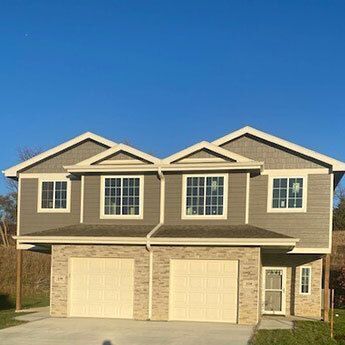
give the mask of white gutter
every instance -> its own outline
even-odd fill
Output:
[[[100,244],[132,244],[145,245],[147,241],[145,237],[103,237],[99,236],[95,237],[81,236],[27,236],[13,236],[13,238],[23,243],[51,243],[62,244],[66,243],[77,244],[93,244],[91,243]]]
[[[203,245],[208,246],[212,245],[227,246],[294,246],[300,240],[295,238],[262,239],[256,238],[177,238],[151,237],[163,224],[159,224],[145,237],[95,237],[73,236],[70,237],[66,236],[13,236],[13,238],[17,240],[22,244],[40,243],[65,244],[69,243],[74,244],[130,244],[145,245],[148,249],[153,245],[181,245],[198,246]],[[150,234],[149,238],[146,237]]]
[[[148,319],[151,320],[152,318],[152,307],[153,285],[153,253],[150,242],[151,236],[164,224],[165,206],[165,177],[160,167],[158,169],[158,175],[161,181],[160,186],[160,212],[159,223],[147,234],[146,239],[146,247],[149,253],[149,292]]]
[[[220,246],[277,246],[295,246],[299,239],[291,238],[266,239],[246,238],[175,238],[169,238],[157,237],[151,239],[151,245],[186,245],[191,246],[195,245],[198,246],[203,245],[208,246],[210,245],[215,246],[219,245]]]

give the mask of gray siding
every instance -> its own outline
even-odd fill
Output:
[[[293,169],[316,168],[321,168],[326,166],[321,163],[284,149],[275,145],[249,135],[245,135],[222,145],[223,148],[251,159],[264,162],[264,169]]]
[[[21,197],[20,214],[20,225],[19,234],[22,235],[33,232],[55,228],[79,223],[80,219],[80,180],[71,180],[71,209],[69,213],[37,213],[38,193],[38,179],[34,178],[32,179],[26,178],[21,180],[21,192],[20,199]]]
[[[308,178],[307,212],[303,213],[271,213],[267,212],[268,183],[268,176],[264,175],[252,177],[250,181],[250,198],[249,221],[250,224],[300,239],[298,247],[327,247],[329,239],[330,201],[330,175],[310,174]]]
[[[182,158],[181,158],[174,162],[176,163],[183,162],[184,159],[187,159],[191,158],[195,159],[196,158],[200,159],[205,158],[221,158],[227,161],[234,161],[226,157],[211,151],[207,149],[202,149],[200,150],[195,152]]]
[[[182,195],[182,178],[183,174],[179,173],[165,173],[166,178],[165,221],[168,224],[244,224],[245,220],[246,186],[246,173],[230,173],[229,175],[228,208],[228,219],[218,220],[207,219],[189,220],[181,219]]]
[[[108,157],[106,157],[106,160],[126,160],[133,159],[137,159],[139,158],[128,153],[121,151],[118,152]]]
[[[158,176],[155,174],[144,174],[144,200],[143,219],[100,219],[100,195],[101,179],[100,175],[86,175],[84,183],[84,223],[97,224],[144,224],[153,225],[158,224],[159,220],[160,196],[160,182]]]
[[[65,165],[72,165],[89,158],[106,150],[109,148],[92,140],[87,140],[83,142],[71,147],[56,155],[44,160],[21,171],[27,173],[64,173],[67,171],[62,167]]]
[[[137,156],[123,151],[119,151],[93,164],[96,164],[105,161],[109,161],[126,160],[139,160],[144,163],[149,163],[149,162]]]

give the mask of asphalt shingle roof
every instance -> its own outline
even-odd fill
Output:
[[[157,238],[161,237],[168,238],[256,238],[260,239],[277,238],[291,238],[291,237],[251,225],[163,225],[152,237]],[[78,224],[26,234],[24,236],[72,236],[95,237],[145,237],[156,225],[112,225]]]

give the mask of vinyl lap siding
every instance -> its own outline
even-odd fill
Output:
[[[307,213],[289,213],[285,212],[277,213],[271,213],[267,212],[268,183],[268,175],[263,175],[251,178],[250,183],[250,198],[249,221],[250,224],[300,239],[297,247],[327,247],[329,239],[330,195],[330,175],[313,174],[308,176],[308,188],[307,209]]]
[[[36,178],[32,179],[26,178],[21,180],[21,191],[20,222],[19,234],[23,235],[28,233],[60,227],[79,223],[80,215],[80,187],[81,185],[80,180],[71,180],[71,209],[69,213],[37,213],[38,187],[38,179]]]
[[[183,174],[179,173],[165,173],[166,179],[165,185],[166,187],[165,212],[165,223],[170,224],[233,224],[231,225],[240,224],[244,224],[245,220],[246,187],[246,173],[230,173],[229,175],[228,188],[229,186],[228,195],[228,219],[219,219],[215,220],[209,219],[187,220],[181,218],[182,197],[182,178]],[[208,174],[204,172],[199,173],[200,174]]]
[[[159,220],[160,198],[160,182],[158,176],[155,174],[144,174],[144,200],[143,219],[128,219],[124,218],[118,219],[100,219],[100,193],[101,175],[86,175],[84,182],[84,223],[97,224],[141,224],[153,225],[158,224]]]

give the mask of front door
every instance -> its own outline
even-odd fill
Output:
[[[263,314],[270,314],[285,315],[286,293],[286,269],[282,267],[263,267]]]

